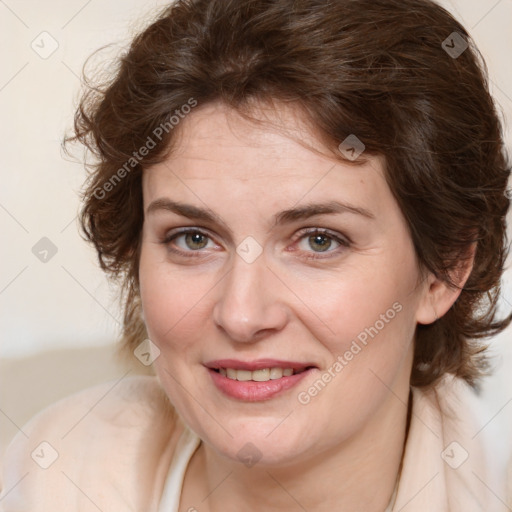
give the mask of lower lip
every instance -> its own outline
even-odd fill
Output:
[[[285,391],[295,386],[314,369],[308,369],[300,373],[263,382],[249,381],[239,381],[228,378],[209,368],[208,370],[214,383],[219,390],[229,397],[245,401],[252,402],[268,400]]]

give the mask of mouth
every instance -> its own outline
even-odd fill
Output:
[[[230,360],[214,361],[205,364],[215,386],[226,396],[239,400],[252,402],[268,400],[293,387],[308,374],[318,368],[314,364],[273,360],[267,360],[248,362]]]
[[[257,382],[266,382],[270,380],[275,380],[299,374],[313,367],[309,366],[302,369],[285,368],[277,367],[270,367],[251,371],[251,370],[220,367],[212,370],[229,379],[244,382],[252,381]]]

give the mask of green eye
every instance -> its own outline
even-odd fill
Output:
[[[337,254],[350,246],[350,242],[344,237],[336,233],[328,231],[324,231],[324,229],[316,228],[300,233],[299,232],[298,248],[305,253],[309,253],[308,257],[312,257],[316,254],[324,253],[328,256]]]
[[[327,250],[331,247],[332,243],[332,239],[325,235],[321,234],[317,234],[309,237],[308,240],[309,246],[314,250],[318,252],[323,252]]]
[[[202,232],[195,229],[188,229],[166,236],[162,242],[170,248],[174,247],[175,248],[183,253],[199,252],[203,249],[210,249],[216,246],[208,234]]]
[[[185,237],[185,243],[188,249],[195,250],[202,249],[207,246],[209,240],[207,236],[201,233],[197,232],[190,232],[183,235],[181,235]]]

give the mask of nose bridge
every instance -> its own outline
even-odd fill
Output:
[[[284,306],[276,292],[276,288],[268,285],[273,275],[267,266],[264,256],[262,255],[252,262],[248,262],[238,254],[234,254],[229,273],[223,281],[219,296],[214,308],[214,322],[222,329],[235,341],[252,341],[259,337],[265,331],[281,329],[286,322],[287,315]]]

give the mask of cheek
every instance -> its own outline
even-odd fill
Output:
[[[379,339],[398,336],[407,345],[414,330],[414,297],[412,293],[417,273],[413,261],[395,267],[387,262],[379,262],[372,260],[371,264],[349,269],[345,271],[315,279],[295,279],[294,291],[303,301],[301,319],[317,339],[321,340],[331,353],[339,354],[349,349],[352,341],[358,339],[363,343],[380,335]]]
[[[149,336],[162,350],[171,349],[174,340],[179,340],[181,348],[192,342],[191,338],[200,336],[202,328],[205,324],[203,316],[208,305],[208,293],[213,284],[209,282],[208,275],[181,269],[171,270],[170,266],[163,262],[151,257],[151,253],[143,248],[139,270],[140,290],[144,317]]]
[[[314,332],[309,323],[311,331],[330,353],[330,359],[317,379],[301,387],[297,399],[301,405],[312,404],[312,416],[321,416],[332,403],[338,404],[336,410],[330,411],[328,424],[332,424],[332,436],[336,437],[337,429],[342,429],[340,422],[347,428],[356,428],[360,421],[380,407],[397,381],[407,388],[415,328],[414,301],[410,288],[413,282],[398,284],[382,274],[368,279],[362,276],[354,281],[348,279],[334,288],[324,287],[324,299],[316,304],[323,307],[317,311],[323,312],[322,321],[329,329],[320,327]],[[358,414],[350,420],[346,420],[357,407]],[[321,379],[328,384],[317,381]]]

